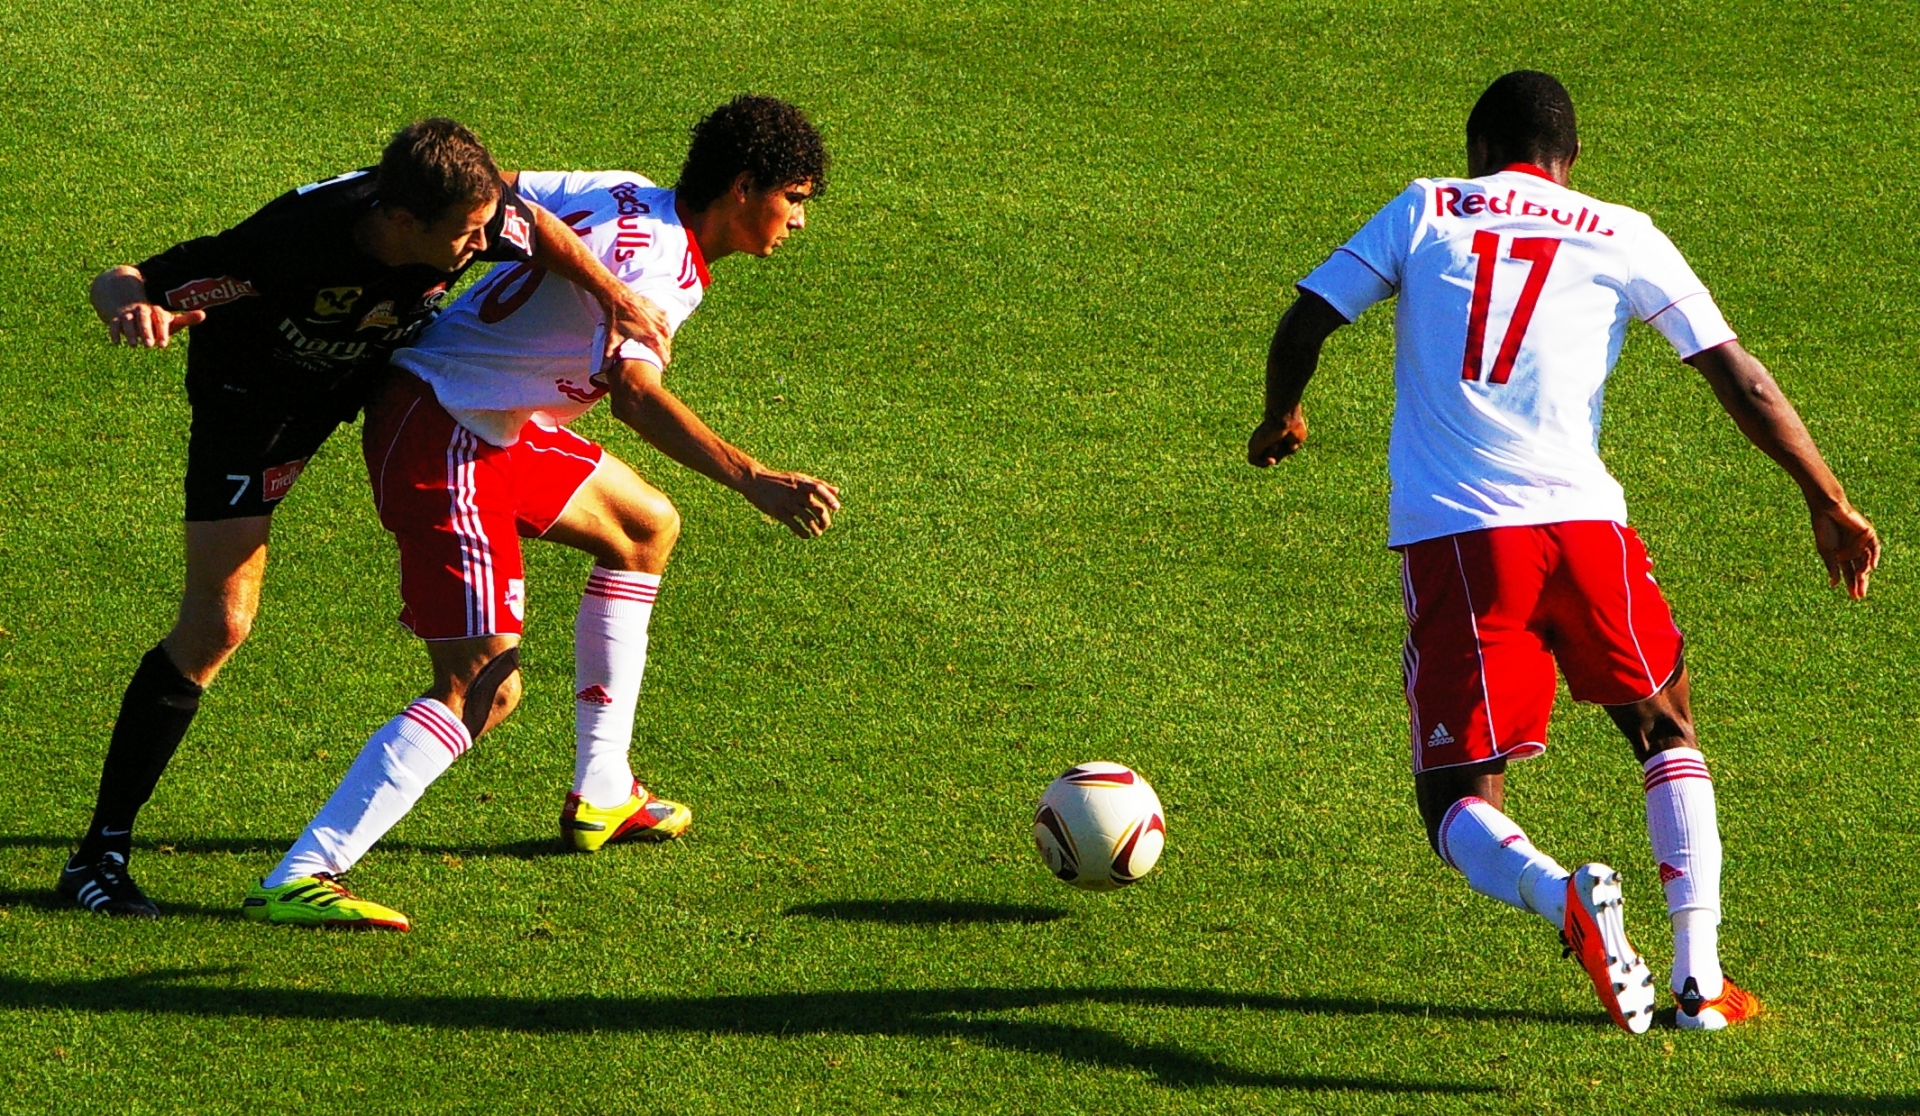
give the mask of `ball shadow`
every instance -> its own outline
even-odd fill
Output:
[[[1050,922],[1066,917],[1069,912],[1065,909],[1038,905],[958,900],[924,899],[870,899],[821,902],[790,907],[782,913],[788,917],[803,917],[826,921],[875,923],[919,926],[969,924],[1037,924]]]

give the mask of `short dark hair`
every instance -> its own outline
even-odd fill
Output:
[[[1501,75],[1482,93],[1466,121],[1468,142],[1484,138],[1496,163],[1529,162],[1539,164],[1570,159],[1579,151],[1575,110],[1570,96],[1560,81],[1544,72],[1521,70]]]
[[[679,198],[694,212],[704,211],[730,187],[738,174],[747,173],[754,188],[763,190],[799,183],[810,183],[814,197],[823,193],[828,159],[821,137],[800,109],[777,98],[744,94],[715,109],[692,128],[690,147],[676,187]]]
[[[405,209],[425,224],[435,223],[457,204],[470,208],[497,198],[502,190],[500,173],[490,153],[471,130],[448,118],[427,118],[397,131],[384,150],[377,172],[376,193],[382,205]]]

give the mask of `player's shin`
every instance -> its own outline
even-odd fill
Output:
[[[1691,748],[1672,748],[1653,755],[1644,766],[1648,832],[1666,894],[1675,940],[1675,955],[1670,988],[1679,995],[1692,977],[1699,995],[1708,1000],[1720,996],[1724,983],[1717,952],[1717,928],[1720,918],[1720,879],[1723,854],[1718,828],[1713,783],[1701,751]]]
[[[439,701],[422,697],[374,733],[350,767],[340,785],[279,864],[262,882],[269,889],[318,873],[343,874],[420,799],[426,788],[472,745],[463,722]]]
[[[124,862],[131,848],[131,830],[138,812],[149,799],[196,714],[203,688],[184,676],[173,663],[163,646],[157,645],[145,654],[125,691],[103,767],[94,817],[73,862],[91,863],[107,852],[117,852]]]
[[[591,573],[577,614],[575,634],[576,676],[576,765],[573,789],[589,805],[610,809],[627,802],[635,783],[628,756],[648,647],[648,626],[661,579],[657,574],[612,570],[596,567]]]
[[[1549,856],[1538,850],[1512,820],[1482,798],[1468,796],[1455,802],[1448,811],[1439,829],[1438,851],[1445,861],[1464,875],[1473,890],[1514,907],[1538,914],[1559,931],[1565,922],[1568,871]]]

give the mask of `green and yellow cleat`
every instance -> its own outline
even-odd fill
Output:
[[[243,915],[249,920],[270,923],[333,929],[362,930],[386,929],[407,932],[411,927],[404,914],[380,904],[357,897],[330,874],[320,873],[312,876],[302,877],[275,888],[257,884],[251,888],[243,903]]]
[[[573,792],[568,795],[560,820],[563,841],[578,851],[593,852],[610,843],[625,841],[664,841],[679,837],[689,828],[692,818],[690,809],[684,805],[654,796],[636,781],[628,801],[614,808],[596,808]]]

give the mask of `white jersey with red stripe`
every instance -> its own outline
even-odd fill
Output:
[[[530,264],[521,264],[492,271],[431,323],[415,346],[397,351],[391,362],[430,383],[440,404],[461,425],[494,445],[512,445],[527,421],[558,427],[586,412],[607,390],[593,381],[601,365],[606,326],[605,312],[593,295]],[[520,196],[547,209],[570,227],[619,280],[660,308],[674,331],[698,306],[710,279],[698,244],[679,220],[674,193],[630,172],[521,172],[516,187]],[[622,345],[620,357],[664,364],[649,348],[629,340]]]
[[[1371,304],[1395,295],[1396,407],[1389,452],[1391,546],[1490,527],[1584,520],[1627,521],[1623,492],[1597,454],[1604,386],[1620,352],[1630,317],[1650,322],[1684,358],[1735,339],[1708,292],[1669,239],[1644,214],[1561,187],[1535,168],[1516,166],[1478,179],[1418,179],[1298,285],[1324,298],[1350,322]]]

